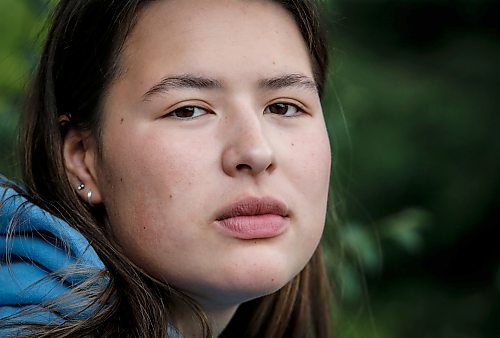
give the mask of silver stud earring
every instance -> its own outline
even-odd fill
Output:
[[[84,189],[85,188],[85,184],[84,183],[80,183],[77,187],[77,190],[80,191]]]
[[[92,204],[92,191],[89,191],[87,194],[87,202],[90,204]]]

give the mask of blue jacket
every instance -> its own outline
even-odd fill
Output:
[[[16,317],[16,321],[21,320],[44,323],[50,322],[55,323],[62,321],[61,315],[67,314],[71,308],[54,313],[40,308],[41,303],[53,300],[63,295],[74,287],[88,278],[88,274],[80,273],[65,274],[65,270],[70,271],[75,268],[91,269],[96,271],[105,269],[104,265],[86,239],[77,231],[62,220],[31,203],[11,189],[7,189],[0,184],[0,324],[9,316],[30,308],[37,307],[36,311]],[[174,327],[169,325],[167,337],[178,338],[183,338]],[[0,337],[10,334],[16,336],[16,330],[0,328]],[[5,182],[4,178],[0,175],[0,183]],[[64,305],[76,303],[74,299]],[[7,235],[13,225],[14,231]]]
[[[62,295],[76,285],[85,280],[88,274],[65,274],[64,270],[75,267],[99,270],[104,269],[104,265],[86,239],[77,231],[63,221],[29,202],[14,191],[0,186],[0,324],[7,316],[17,313],[22,310],[38,306],[43,302],[52,300]],[[44,322],[60,320],[59,314],[47,311],[37,311],[21,318],[30,321]],[[14,227],[14,232],[8,237],[8,230]],[[0,182],[5,181],[0,176]]]

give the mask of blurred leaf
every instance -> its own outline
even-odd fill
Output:
[[[421,209],[413,208],[407,208],[385,219],[378,222],[378,225],[382,239],[388,239],[393,241],[409,252],[414,254],[421,250],[424,243],[423,230],[429,223],[430,217],[429,213]]]

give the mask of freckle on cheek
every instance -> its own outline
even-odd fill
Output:
[[[169,197],[171,200],[173,197],[173,195],[170,194]]]
[[[123,124],[124,120],[124,118],[121,118],[120,123],[121,124]]]

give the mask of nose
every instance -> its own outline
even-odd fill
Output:
[[[261,120],[254,115],[251,119],[246,119],[243,121],[235,122],[236,125],[227,124],[226,128],[230,128],[231,132],[230,137],[226,139],[226,144],[222,156],[222,166],[225,173],[230,176],[248,175],[256,176],[264,172],[272,172],[276,166],[275,159],[275,153],[270,141],[266,136]]]

